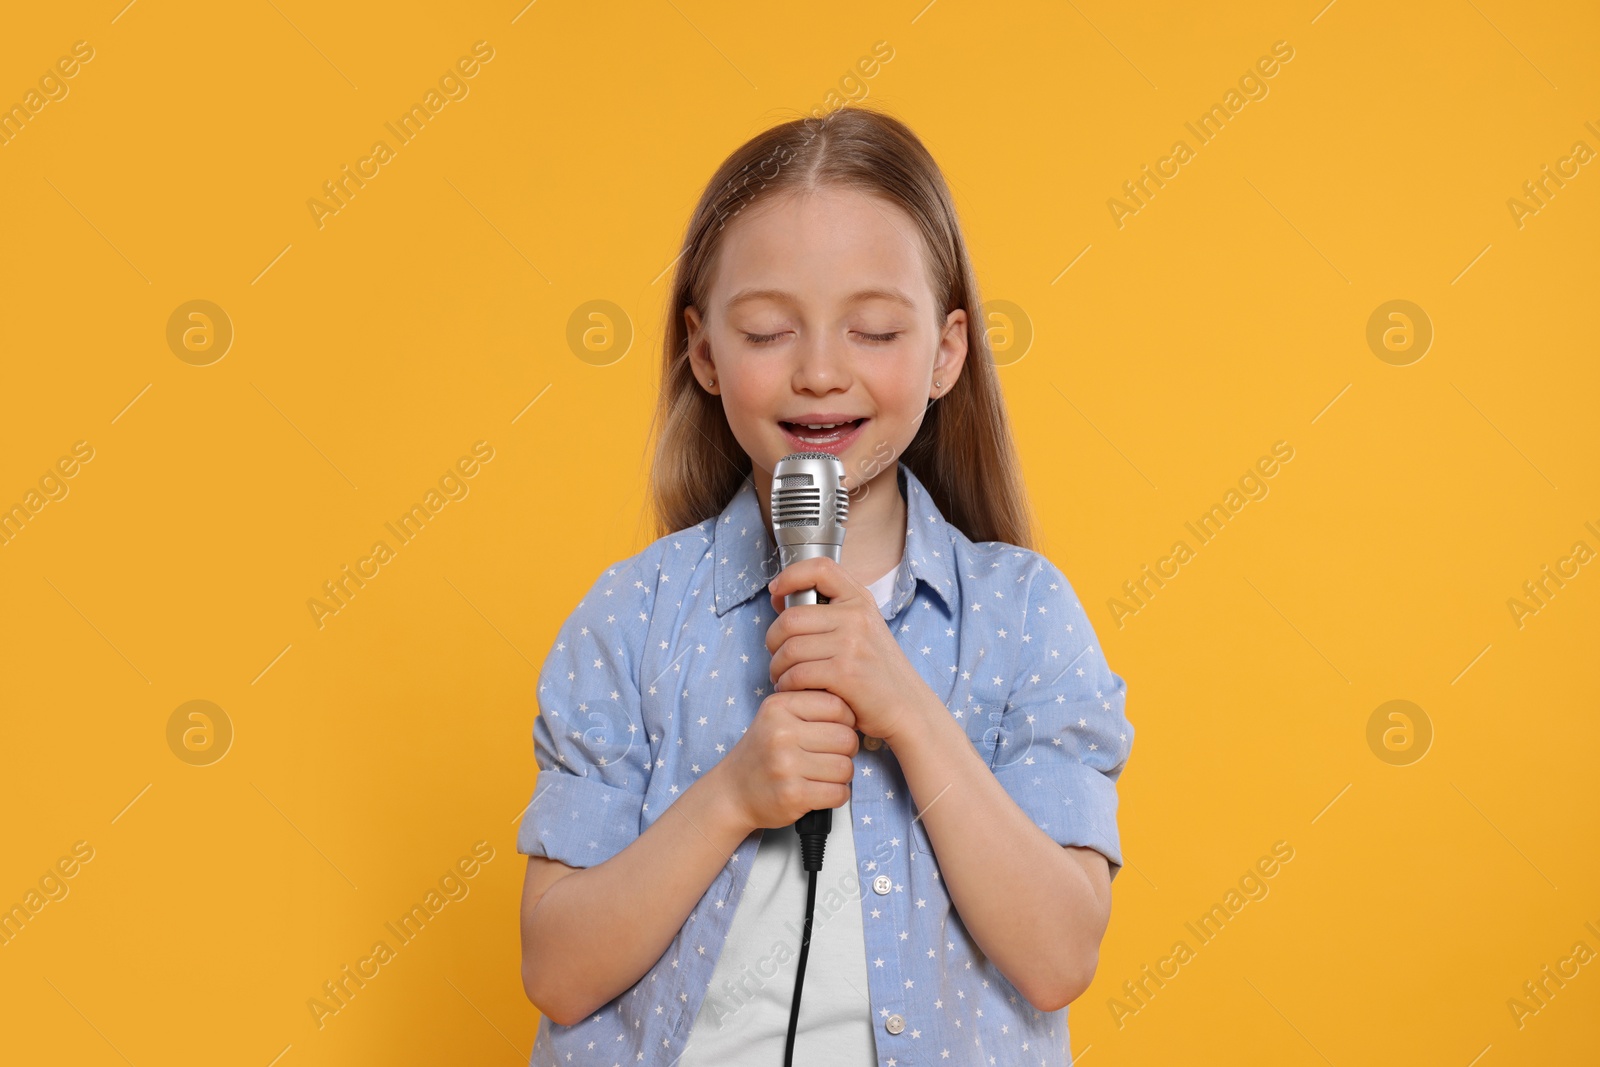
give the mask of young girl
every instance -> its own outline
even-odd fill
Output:
[[[534,1067],[652,1064],[704,1067],[783,1063],[808,883],[793,822],[812,809],[836,808],[818,888],[793,1061],[802,1065],[1069,1064],[1067,1007],[1092,980],[1121,857],[1114,788],[1133,743],[1123,680],[1108,667],[1070,583],[1031,543],[1028,513],[971,264],[946,183],[924,146],[900,121],[855,107],[769,129],[731,154],[698,201],[677,265],[666,331],[652,486],[661,537],[635,556],[606,568],[564,624],[539,676],[534,742],[540,775],[517,840],[529,860],[521,916],[524,990],[543,1015],[531,1056]],[[779,571],[769,516],[771,470],[795,451],[828,451],[843,460],[852,497],[841,560],[809,559]],[[813,587],[829,600],[784,610],[785,595]]]

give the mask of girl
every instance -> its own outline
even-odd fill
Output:
[[[517,849],[529,857],[521,917],[524,990],[543,1015],[532,1054],[534,1067],[647,1063],[705,1067],[783,1062],[807,885],[792,824],[810,809],[836,808],[820,879],[793,1060],[806,1065],[1068,1064],[1067,1006],[1092,980],[1121,858],[1114,789],[1132,745],[1123,680],[1106,665],[1084,611],[1062,571],[1031,548],[1030,521],[971,265],[945,180],[917,136],[892,117],[853,107],[765,131],[730,155],[700,198],[678,259],[665,336],[652,487],[661,538],[604,571],[565,623],[540,673],[534,740],[540,779],[520,827]],[[805,560],[779,572],[768,512],[772,468],[794,451],[828,451],[844,461],[852,501],[841,561]],[[783,609],[785,595],[811,587],[829,602]]]

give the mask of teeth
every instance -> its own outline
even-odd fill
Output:
[[[850,425],[850,423],[842,422],[838,423],[818,424],[798,424],[810,430],[824,430],[842,426]]]

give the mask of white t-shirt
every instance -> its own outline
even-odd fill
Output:
[[[791,826],[764,829],[746,887],[678,1067],[730,1067],[782,1063],[803,931],[808,874],[803,870],[799,836]],[[834,811],[817,885],[812,928],[794,1048],[794,1063],[868,1067],[877,1063],[867,981],[860,878],[857,872],[851,806],[848,800]],[[867,586],[881,609],[892,593],[897,567]]]

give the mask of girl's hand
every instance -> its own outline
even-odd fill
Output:
[[[723,778],[729,802],[750,829],[789,826],[811,810],[840,807],[850,798],[858,743],[853,712],[842,699],[826,691],[776,692],[766,698],[742,737],[712,771]]]
[[[925,697],[937,698],[902,652],[869,591],[854,580],[840,565],[825,556],[796,562],[783,570],[769,585],[778,617],[767,632],[766,644],[773,657],[770,672],[778,691],[824,689],[843,699],[854,711],[856,727],[868,736],[890,738],[910,724],[914,710],[926,704]],[[784,607],[785,595],[814,587],[829,603]]]

